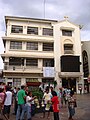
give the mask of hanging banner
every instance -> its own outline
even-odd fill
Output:
[[[43,77],[55,77],[55,72],[54,67],[43,67]]]

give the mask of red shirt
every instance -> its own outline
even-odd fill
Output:
[[[55,112],[59,112],[60,108],[59,110],[59,101],[57,96],[53,96],[55,97],[52,97],[51,102],[52,100],[53,110]]]

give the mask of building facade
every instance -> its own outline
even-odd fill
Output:
[[[84,76],[83,74],[84,78],[84,93],[89,93],[90,91],[90,41],[82,41],[82,52],[83,64],[83,68]]]
[[[4,43],[5,49],[4,55],[3,53],[2,56],[4,63],[4,67],[3,74],[7,84],[14,86],[19,86],[23,84],[27,84],[27,85],[32,87],[32,89],[37,87],[41,84],[44,86],[48,84],[52,86],[55,80],[57,83],[57,88],[64,87],[73,88],[78,94],[79,92],[79,87],[82,87],[82,93],[84,88],[83,77],[82,58],[80,34],[80,26],[72,23],[67,20],[66,19],[62,21],[52,20],[41,19],[29,18],[19,17],[7,16],[5,17],[6,29],[6,35],[2,38]]]

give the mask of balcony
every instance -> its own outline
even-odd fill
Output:
[[[4,68],[3,72],[7,72],[10,73],[8,72],[19,73],[42,73],[42,68],[35,67],[25,66],[14,66],[6,65],[8,66],[4,66]]]
[[[83,73],[79,72],[59,72],[58,75],[60,78],[67,77],[79,77],[83,75]]]

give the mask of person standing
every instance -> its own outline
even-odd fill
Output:
[[[9,120],[10,114],[10,110],[12,102],[12,96],[11,87],[10,86],[6,86],[5,98],[4,103],[3,114],[6,120]]]
[[[4,88],[0,88],[0,118],[2,118],[2,111],[4,103],[5,97]]]
[[[69,120],[73,120],[72,116],[73,117],[75,113],[75,107],[77,106],[76,103],[76,97],[75,97],[73,92],[73,95],[71,91],[69,98],[68,96],[68,104],[69,116]]]
[[[52,93],[52,97],[53,96],[51,100],[53,108],[54,118],[54,120],[59,120],[59,115],[60,107],[58,97],[56,92],[54,90]]]
[[[14,96],[14,113],[12,113],[16,115],[18,106],[17,101],[17,94],[20,89],[21,88],[16,88],[16,94]]]
[[[31,109],[32,101],[35,101],[33,100],[37,97],[36,96],[32,97],[32,93],[33,92],[29,91],[27,96],[26,99],[26,105],[25,103],[26,108],[27,120],[31,120],[31,111],[32,113]],[[35,112],[35,111],[34,110],[34,112]]]
[[[23,120],[24,119],[25,107],[25,102],[26,96],[25,91],[25,87],[26,86],[22,85],[20,90],[19,90],[17,94],[18,106],[16,116],[16,120]]]
[[[82,94],[82,87],[80,85],[79,91],[80,89],[80,94]]]
[[[50,114],[50,105],[49,101],[51,100],[52,96],[52,94],[50,93],[48,88],[46,88],[46,90],[43,96],[44,105],[43,110],[43,118],[45,118],[45,114],[46,110],[48,113],[47,118],[49,118]]]

